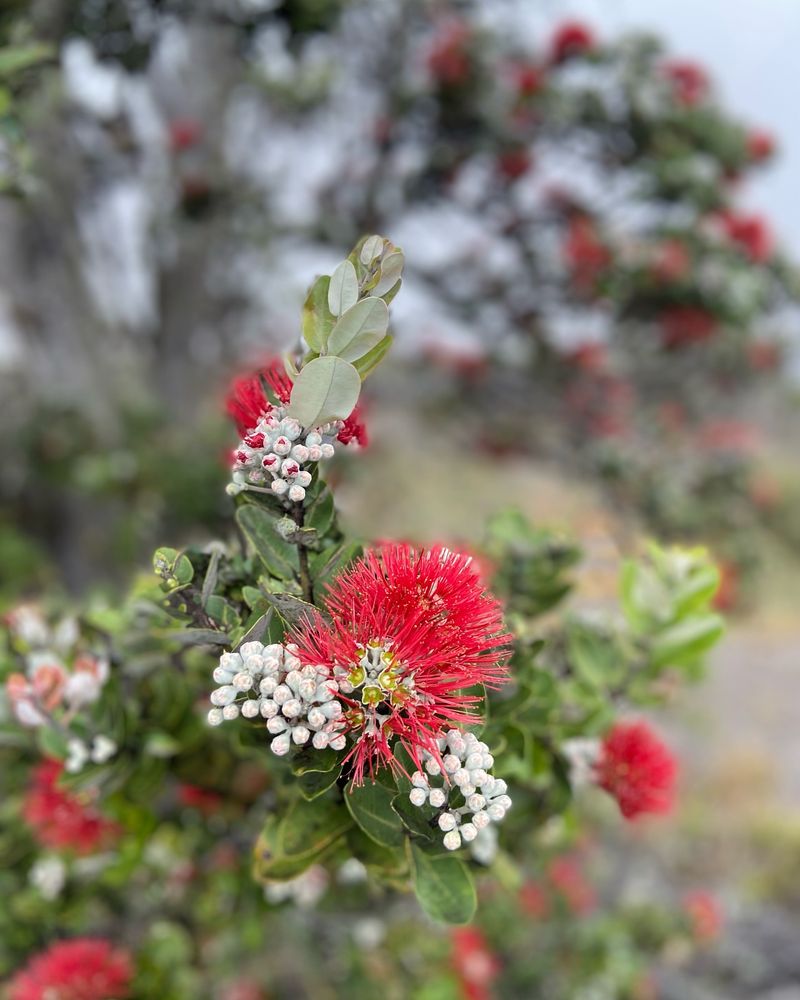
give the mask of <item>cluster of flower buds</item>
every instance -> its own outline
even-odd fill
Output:
[[[245,643],[238,651],[223,654],[212,676],[219,686],[209,697],[214,707],[208,712],[208,721],[212,726],[241,716],[252,719],[260,717],[266,720],[267,729],[274,737],[270,745],[273,752],[280,756],[287,754],[292,745],[303,746],[308,744],[319,750],[329,747],[337,751],[345,748],[345,724],[342,705],[337,697],[338,685],[324,666],[302,666],[295,644],[274,644],[266,645],[256,641]]]
[[[480,832],[493,822],[501,822],[512,803],[504,780],[493,777],[489,772],[494,760],[486,744],[478,740],[474,734],[452,728],[446,735],[438,739],[437,743],[441,756],[437,757],[428,751],[421,752],[424,771],[417,771],[412,776],[412,789],[408,796],[413,805],[421,807],[427,804],[443,810],[438,817],[438,825],[444,834],[443,843],[448,850],[456,850],[466,843],[474,841]],[[437,778],[441,781],[433,784],[430,778]]]
[[[10,674],[6,681],[6,692],[18,721],[26,726],[35,727],[48,724],[54,713],[66,713],[67,721],[80,709],[97,701],[109,674],[108,660],[88,654],[81,654],[76,657],[70,670],[56,653],[35,652],[26,656],[26,673],[17,672]]]
[[[313,477],[308,467],[313,463],[332,457],[334,453],[334,442],[344,426],[343,421],[337,421],[318,428],[304,430],[298,421],[286,416],[286,407],[276,407],[260,419],[257,425],[244,436],[234,454],[235,463],[230,493],[253,486],[268,488],[279,497],[285,497],[294,502],[302,501]]]

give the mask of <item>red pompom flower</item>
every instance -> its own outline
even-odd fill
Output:
[[[292,389],[292,383],[285,371],[283,364],[279,358],[275,358],[264,368],[254,373],[236,378],[231,385],[226,403],[226,411],[235,421],[239,434],[244,437],[249,431],[253,430],[262,418],[271,412],[273,405],[265,390],[265,385],[271,389],[278,402],[285,405],[289,403]]]
[[[132,963],[127,951],[116,948],[105,939],[77,938],[72,940],[57,942],[31,960],[12,980],[9,989],[9,1000],[121,1000],[129,995],[129,985],[133,975]]]
[[[39,843],[46,848],[56,850],[68,850],[80,855],[87,855],[107,846],[119,831],[117,825],[102,816],[89,801],[61,789],[56,785],[63,770],[62,762],[48,759],[35,769],[33,785],[26,795],[23,805],[23,819],[32,828]]]
[[[484,590],[471,559],[442,547],[421,551],[407,544],[394,544],[372,551],[339,576],[328,592],[326,604],[330,625],[319,616],[303,625],[293,637],[302,663],[326,667],[338,686],[338,695],[345,709],[346,733],[355,742],[346,760],[351,760],[354,782],[360,783],[380,765],[397,766],[392,745],[396,739],[405,747],[419,768],[421,751],[441,756],[435,740],[443,728],[474,722],[479,695],[469,689],[480,683],[493,688],[503,683],[510,636],[503,632],[500,604]]]
[[[574,56],[582,55],[595,47],[595,36],[589,27],[580,21],[567,21],[560,25],[555,31],[550,44],[550,58],[552,63],[559,64]]]
[[[615,798],[625,819],[634,819],[645,813],[664,814],[670,811],[674,803],[677,763],[671,751],[644,722],[617,723],[606,736],[602,743],[596,769],[596,783]]]
[[[696,63],[686,60],[674,60],[667,62],[664,66],[664,73],[672,86],[674,96],[677,102],[687,107],[691,107],[696,105],[706,98],[710,87],[710,81],[704,69]]]

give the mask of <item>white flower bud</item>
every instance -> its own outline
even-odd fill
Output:
[[[272,491],[279,496],[285,494],[289,488],[288,483],[282,479],[274,479],[271,485]]]
[[[486,812],[491,820],[498,822],[504,818],[506,810],[504,807],[497,803],[492,803],[487,808]]]
[[[303,710],[303,706],[299,699],[291,698],[282,705],[282,712],[285,717],[291,719],[296,718],[302,714]]]
[[[284,434],[290,441],[294,441],[302,435],[302,426],[295,418],[287,418],[282,423],[282,429]]]
[[[325,725],[327,718],[320,708],[315,706],[308,711],[307,716],[308,723],[311,728],[315,730],[319,730]]]
[[[483,809],[486,804],[486,800],[483,795],[476,793],[469,796],[466,800],[466,804],[471,813],[477,812]]]
[[[409,794],[409,799],[414,806],[420,807],[425,804],[426,798],[426,794],[424,789],[420,787],[413,787]]]
[[[212,692],[210,696],[210,700],[212,704],[219,707],[223,707],[231,703],[236,698],[237,692],[233,686],[229,685],[225,685]]]
[[[489,781],[490,777],[487,772],[480,768],[471,770],[471,783],[477,786],[480,786]]]
[[[295,476],[295,481],[297,485],[305,488],[310,485],[312,478],[311,473],[306,470],[302,470]]]
[[[501,778],[497,778],[494,785],[493,790],[493,794],[505,794],[507,791],[507,784],[505,780]]]
[[[296,485],[292,485],[288,491],[288,496],[291,501],[296,502],[300,502],[305,499],[306,491],[302,486]]]
[[[322,437],[318,432],[314,431],[310,431],[306,436],[306,444],[309,448],[321,445],[322,441]]]
[[[229,704],[222,709],[223,719],[230,721],[239,717],[240,710],[238,704]]]
[[[278,681],[273,677],[265,677],[260,681],[259,689],[261,694],[266,697],[271,697],[274,693],[278,686]]]
[[[320,460],[322,456],[321,446],[317,445],[309,445],[309,453],[308,460],[315,462]]]
[[[428,778],[420,771],[415,771],[411,777],[411,782],[414,787],[427,789],[429,786]]]
[[[314,748],[320,750],[325,749],[329,745],[330,739],[329,734],[323,731],[315,732],[312,738],[312,744]]]
[[[460,789],[465,799],[476,792],[476,786],[469,784],[460,785]]]
[[[249,673],[242,671],[233,677],[233,686],[239,691],[246,691],[253,687],[253,677]]]
[[[512,803],[510,796],[506,795],[502,795],[494,801],[499,805],[507,811],[511,807]]]
[[[283,756],[287,754],[291,746],[291,740],[288,733],[282,733],[272,740],[270,745],[272,752],[279,756]]]
[[[265,652],[265,648],[260,641],[251,641],[241,645],[241,646],[236,654],[224,654],[227,656],[236,656],[243,662],[253,656],[263,656]]]
[[[458,850],[461,846],[461,836],[457,830],[452,830],[444,835],[443,842],[445,848],[451,851]]]
[[[221,666],[217,666],[214,670],[212,676],[214,681],[219,685],[224,685],[228,684],[232,681],[234,676],[230,671],[225,669]]]
[[[250,699],[241,704],[241,712],[242,716],[249,719],[257,717],[260,711],[261,703],[259,700],[254,699]]]
[[[291,451],[291,456],[297,463],[302,463],[308,460],[309,454],[309,448],[302,444],[296,444]]]
[[[311,736],[310,730],[304,726],[298,725],[293,728],[291,732],[293,742],[297,745],[305,745],[309,740]]]
[[[219,726],[223,721],[223,713],[221,709],[217,708],[213,708],[208,712],[207,719],[210,726]]]
[[[489,816],[485,811],[481,811],[474,814],[472,818],[472,823],[479,831],[489,825],[491,821]]]
[[[469,770],[474,770],[482,767],[482,762],[483,754],[474,750],[467,757],[465,761],[465,767]]]
[[[465,768],[459,768],[452,776],[453,782],[458,786],[464,786],[470,784],[471,782],[470,772]]]
[[[344,749],[346,745],[346,738],[342,733],[331,738],[329,745],[332,749],[338,752]]]
[[[443,758],[443,766],[446,773],[453,774],[460,768],[461,762],[458,757],[450,753]]]
[[[456,818],[454,814],[449,812],[445,812],[440,815],[438,819],[438,825],[443,832],[454,830],[457,824]]]
[[[442,807],[448,799],[443,789],[439,788],[433,788],[429,794],[429,799],[431,806],[438,808]]]
[[[465,842],[471,842],[478,836],[478,830],[473,823],[468,822],[462,825],[459,831],[461,836]]]
[[[291,449],[291,443],[286,435],[277,437],[273,445],[273,449],[276,454],[280,456],[284,456],[288,454]]]
[[[275,715],[267,720],[267,729],[271,734],[275,735],[283,732],[289,728],[288,722],[281,715]]]
[[[237,652],[226,652],[220,657],[219,666],[233,675],[241,670],[243,662],[242,655]],[[246,644],[241,650],[246,650],[248,646],[254,644]]]
[[[424,766],[429,775],[434,776],[441,774],[441,769],[439,763],[432,758],[425,762]]]
[[[261,702],[260,713],[263,718],[270,719],[278,715],[280,710],[276,703],[270,699],[266,699]]]
[[[288,701],[293,698],[293,694],[290,688],[285,684],[280,684],[275,690],[272,696],[274,701],[279,705],[283,705]]]

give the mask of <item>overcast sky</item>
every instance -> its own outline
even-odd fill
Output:
[[[747,204],[768,213],[781,239],[800,256],[800,99],[800,0],[531,0],[548,20],[572,15],[589,20],[600,34],[612,35],[625,28],[646,28],[664,35],[675,54],[703,62],[711,73],[727,106],[737,115],[774,133],[780,144],[780,156],[746,187]]]

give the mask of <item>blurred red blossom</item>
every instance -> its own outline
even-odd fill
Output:
[[[645,813],[663,814],[671,811],[674,803],[677,763],[671,751],[644,721],[630,723],[618,722],[603,739],[596,769],[596,783],[616,799],[623,816],[627,819],[634,819]]]
[[[771,158],[774,154],[776,150],[776,144],[774,136],[770,133],[764,130],[758,129],[753,129],[748,133],[746,141],[747,151],[749,157],[754,163],[759,163]]]
[[[742,248],[750,259],[758,263],[762,263],[768,260],[774,254],[774,239],[769,225],[761,215],[742,215],[730,211],[722,214],[720,220],[724,231],[730,240]]]
[[[491,986],[500,971],[500,962],[491,950],[485,937],[481,930],[474,926],[454,928],[451,934],[451,960],[460,984],[463,997],[467,1000],[490,1000],[492,995]]]
[[[718,322],[716,317],[704,307],[691,305],[674,305],[663,310],[659,317],[659,324],[664,348],[672,349],[703,342],[712,337],[718,331]]]
[[[547,875],[554,890],[562,900],[571,913],[580,916],[585,915],[593,910],[597,904],[596,894],[594,889],[585,877],[582,866],[578,857],[570,853],[553,859],[547,867]]]
[[[55,760],[46,760],[35,769],[32,787],[27,792],[23,805],[23,819],[32,828],[37,839],[44,847],[56,850],[65,849],[80,855],[90,854],[108,846],[120,832],[118,825],[106,819],[94,807],[89,793],[72,794],[58,787],[58,781],[63,771],[63,763]]]
[[[563,246],[564,259],[571,272],[572,280],[579,291],[585,294],[594,292],[599,280],[612,261],[612,254],[599,235],[594,221],[587,216],[576,214],[569,220]]]
[[[203,135],[203,126],[199,121],[189,118],[180,118],[172,120],[169,124],[168,131],[170,148],[175,152],[183,152],[195,146],[201,139]]]
[[[684,910],[689,918],[693,937],[699,944],[709,944],[720,936],[724,922],[723,914],[718,902],[712,894],[703,890],[695,890],[686,894],[684,898]]]
[[[532,167],[533,159],[529,150],[523,147],[514,147],[501,152],[497,159],[497,166],[502,176],[509,180],[516,180],[528,173]]]
[[[105,939],[77,938],[72,940],[57,942],[30,960],[25,968],[16,974],[9,986],[9,1000],[122,1000],[130,995],[130,982],[133,976],[133,965],[128,952],[114,946]]]
[[[460,18],[452,17],[443,21],[437,29],[427,56],[427,67],[432,76],[441,84],[453,86],[463,83],[470,74],[470,60],[468,48],[472,33],[469,24]]]
[[[707,74],[703,67],[694,62],[687,60],[672,60],[665,63],[663,69],[665,75],[672,85],[674,97],[679,103],[687,107],[693,106],[701,102],[707,96],[710,86],[710,82]]]
[[[550,61],[555,64],[560,64],[572,57],[581,55],[593,49],[597,43],[594,33],[585,23],[575,20],[570,20],[564,22],[556,28],[550,43]]]
[[[223,803],[223,797],[216,792],[194,785],[184,783],[178,786],[178,800],[182,806],[194,809],[206,815],[211,815],[218,811]]]

